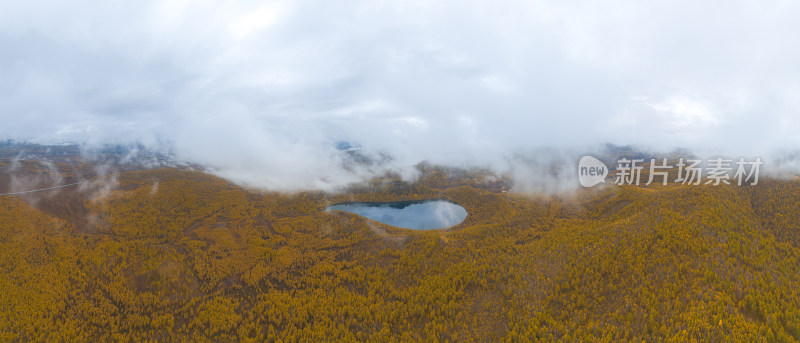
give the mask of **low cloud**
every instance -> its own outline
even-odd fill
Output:
[[[800,26],[793,16],[800,5],[789,2],[651,2],[621,1],[613,5],[590,2],[529,1],[461,2],[394,1],[382,2],[215,2],[149,1],[125,3],[33,1],[0,3],[0,117],[0,137],[44,143],[77,142],[90,149],[108,144],[134,145],[194,164],[242,184],[281,190],[330,189],[393,169],[410,178],[419,161],[456,166],[478,165],[514,175],[518,189],[552,191],[576,184],[553,174],[553,169],[575,167],[540,150],[581,151],[610,142],[669,152],[680,147],[708,155],[766,156],[800,147],[800,47],[793,41]],[[341,141],[358,147],[360,155],[379,163],[350,163],[351,155],[336,147]]]

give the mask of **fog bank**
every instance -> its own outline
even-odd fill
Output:
[[[800,143],[800,46],[798,42],[800,3],[776,1],[749,2],[617,1],[612,3],[541,1],[357,1],[338,3],[316,1],[218,2],[152,1],[99,3],[79,0],[66,3],[51,1],[2,2],[0,6],[0,137],[43,143],[75,142],[90,148],[108,144],[137,145],[207,167],[209,171],[242,184],[279,190],[330,189],[391,170],[413,179],[417,162],[456,166],[483,166],[517,175],[523,188],[548,191],[574,186],[574,181],[551,180],[550,163],[568,169],[574,155],[612,143],[662,151],[684,148],[706,155],[779,156],[782,168],[796,164],[791,156]],[[549,149],[571,152],[561,157],[544,152]]]

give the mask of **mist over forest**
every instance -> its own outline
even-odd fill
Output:
[[[115,3],[30,1],[0,3],[0,75],[0,113],[4,118],[0,137],[41,144],[76,143],[91,149],[108,145],[138,146],[206,167],[214,173],[237,182],[270,189],[331,189],[393,170],[413,180],[415,164],[425,161],[436,165],[488,167],[499,172],[520,171],[535,175],[532,159],[538,165],[602,149],[607,143],[661,152],[685,149],[700,155],[760,156],[781,162],[798,146],[800,123],[799,46],[795,40],[797,4],[789,2],[747,3],[673,1],[652,3],[624,1],[611,5],[588,2],[527,1],[473,2],[381,2],[357,1],[340,4],[278,1],[206,2],[154,1]],[[381,164],[347,166],[347,154],[338,148],[343,143],[357,148],[360,155]]]
[[[0,342],[656,342],[800,342],[800,27],[800,2],[771,1],[407,0],[368,1],[268,0],[214,0],[70,1],[0,1]]]

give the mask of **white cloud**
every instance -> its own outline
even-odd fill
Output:
[[[671,98],[650,105],[661,115],[665,123],[677,130],[698,129],[702,129],[714,125],[719,124],[719,121],[711,109],[706,105],[698,101],[682,97],[671,97]]]
[[[426,159],[433,162],[501,165],[508,155],[542,146],[573,147],[609,142],[669,147],[681,146],[737,150],[789,148],[798,143],[798,89],[800,49],[795,42],[797,2],[765,2],[617,1],[613,3],[542,1],[418,1],[288,2],[220,1],[61,2],[33,1],[0,3],[0,138],[120,143],[141,142],[154,147],[171,146],[185,159],[211,166],[232,178],[272,187],[334,184],[355,177],[340,169],[341,157],[333,144],[344,140],[361,145],[364,154],[391,153],[399,169]],[[740,137],[758,137],[756,144]]]
[[[262,29],[268,28],[276,23],[280,17],[282,8],[277,4],[267,4],[254,9],[250,9],[233,19],[231,23],[228,26],[231,33],[236,37],[241,39],[250,34]]]

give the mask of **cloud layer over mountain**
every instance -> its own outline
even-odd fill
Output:
[[[208,166],[219,174],[244,183],[281,189],[334,187],[380,170],[343,168],[338,141],[360,146],[366,156],[392,155],[392,161],[383,167],[402,170],[422,160],[451,165],[490,165],[500,169],[510,168],[509,155],[529,155],[539,147],[578,149],[603,143],[636,144],[661,150],[684,147],[720,154],[751,155],[800,147],[800,42],[799,3],[784,1],[697,2],[687,1],[615,1],[611,3],[546,1],[252,1],[70,1],[34,1],[0,3],[0,137],[41,142],[77,142],[89,145],[136,143],[174,153],[179,158]]]

